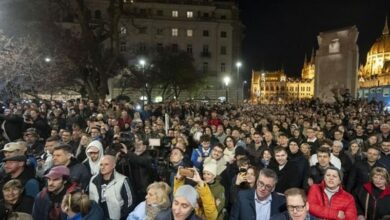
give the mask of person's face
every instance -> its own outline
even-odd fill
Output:
[[[280,151],[276,153],[275,154],[275,158],[278,164],[281,166],[285,165],[287,162],[287,153],[283,150],[281,151]]]
[[[158,204],[159,200],[158,201],[157,190],[153,188],[150,188],[148,191],[146,196],[145,197],[146,203],[147,205],[151,205]]]
[[[264,135],[264,139],[268,142],[272,141],[272,137],[273,138],[271,133],[270,132],[266,132]]]
[[[115,167],[115,163],[111,160],[109,158],[103,157],[103,158],[100,163],[100,171],[101,175],[106,175],[110,174],[114,171]]]
[[[251,168],[250,167],[247,171],[246,175],[247,181],[249,184],[254,184],[256,180],[256,178],[254,170]]]
[[[288,142],[288,138],[285,136],[280,136],[278,139],[279,145],[286,146],[287,146]]]
[[[55,166],[62,165],[67,165],[71,158],[71,154],[63,150],[55,150],[53,153],[53,163]]]
[[[331,189],[335,189],[341,184],[341,180],[339,176],[337,171],[335,170],[327,170],[327,171],[324,176],[325,185],[329,188]]]
[[[370,149],[367,150],[367,161],[371,163],[375,163],[379,158],[379,152],[375,149],[370,148]]]
[[[24,166],[24,162],[18,161],[6,161],[4,164],[4,169],[7,174],[9,174],[13,173],[17,171],[22,167]]]
[[[232,137],[231,139],[230,137],[226,139],[226,144],[229,149],[234,148],[234,143],[232,139]]]
[[[341,145],[339,144],[333,144],[332,148],[332,152],[336,154],[340,153],[342,149]]]
[[[262,140],[261,135],[257,134],[256,133],[253,137],[255,144],[260,144]]]
[[[218,134],[222,134],[224,131],[222,126],[218,126],[217,128],[217,132]]]
[[[381,175],[377,174],[376,174],[372,177],[372,181],[374,185],[378,188],[383,190],[386,186],[386,184],[387,182],[385,177]]]
[[[31,117],[31,118],[35,120],[38,116],[38,113],[35,111],[30,111]]]
[[[307,132],[307,137],[310,138],[310,139],[315,137],[315,133],[314,130],[310,129],[308,129]]]
[[[88,152],[88,154],[93,162],[97,161],[99,157],[99,152],[97,149],[96,151]]]
[[[202,144],[203,149],[208,150],[210,146],[210,141],[202,141],[201,146]]]
[[[64,182],[62,177],[58,178],[47,178],[47,188],[49,192],[51,192],[56,193],[60,191],[64,185]]]
[[[174,164],[176,164],[180,162],[181,160],[182,162],[183,157],[182,153],[177,149],[173,149],[171,152],[170,157],[170,162]]]
[[[186,198],[182,197],[175,197],[172,204],[172,212],[174,220],[185,220],[192,213],[193,209],[193,208]]]
[[[377,142],[377,137],[375,136],[370,136],[368,140],[370,144],[376,144]]]
[[[297,143],[295,142],[290,142],[289,147],[289,148],[292,154],[293,153],[294,154],[298,152],[299,151],[299,147]]]
[[[286,199],[287,207],[289,215],[292,220],[304,220],[308,217],[307,216],[309,209],[309,205],[308,203],[303,201],[302,197],[299,195],[295,195],[293,196],[288,196]]]
[[[28,133],[24,135],[23,138],[27,143],[33,143],[37,140],[36,139],[35,135],[31,134],[32,133]]]
[[[264,151],[262,159],[263,159],[267,161],[271,160],[272,156],[270,152],[267,150],[265,151]]]
[[[319,139],[323,139],[324,137],[324,133],[321,131],[317,132],[316,138],[317,137]]]
[[[319,162],[320,166],[325,167],[327,167],[329,165],[330,161],[330,156],[326,153],[321,152],[317,153],[318,164]]]
[[[214,147],[211,153],[212,153],[211,155],[212,159],[218,160],[222,158],[224,154],[223,153],[223,149],[222,149],[219,147]]]
[[[91,132],[91,138],[93,139],[99,136],[100,135],[100,131],[97,129],[92,129]]]
[[[337,140],[342,140],[343,134],[339,131],[338,131],[334,133],[334,139]]]
[[[3,194],[5,202],[12,204],[15,204],[22,193],[22,190],[16,187],[11,187],[3,191]]]
[[[355,143],[353,145],[352,143],[350,147],[352,154],[356,154],[357,153],[359,149],[359,145]]]
[[[68,142],[71,140],[71,133],[66,131],[67,132],[63,132],[61,137],[63,142],[67,143]]]
[[[50,154],[53,154],[54,147],[56,146],[56,142],[54,141],[47,141],[45,144],[45,149],[47,152],[48,150]]]
[[[389,133],[390,129],[390,127],[386,124],[384,125],[382,125],[380,129],[382,133],[386,133],[385,134]]]
[[[257,181],[256,191],[257,197],[261,200],[265,200],[273,191],[275,187],[275,180],[272,178],[267,177],[263,175],[260,175],[258,180]]]
[[[204,170],[203,173],[203,180],[207,183],[212,183],[214,181],[215,177],[216,176],[211,173],[211,172]]]
[[[385,141],[383,142],[382,142],[381,146],[382,150],[385,154],[389,154],[390,152],[390,142],[386,141]]]

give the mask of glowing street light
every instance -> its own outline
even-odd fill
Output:
[[[225,85],[225,92],[226,102],[228,102],[228,86],[231,80],[229,76],[225,76],[223,79],[223,81]]]
[[[51,58],[50,57],[46,57],[45,56],[44,61],[48,63],[51,62]]]
[[[239,79],[239,72],[242,65],[241,61],[237,61],[236,63],[237,71],[237,80],[236,78],[237,82],[241,81]],[[236,101],[238,105],[239,91],[238,93],[239,89],[239,83],[236,83]]]

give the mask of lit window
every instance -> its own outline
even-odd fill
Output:
[[[193,30],[192,29],[188,29],[187,32],[187,37],[192,37],[193,35]]]
[[[172,36],[178,36],[178,29],[176,28],[172,28]]]
[[[126,29],[127,28],[122,26],[120,29],[120,33],[122,34],[126,34],[127,29],[126,31]]]
[[[187,18],[193,18],[193,12],[191,11],[187,11]]]
[[[172,17],[178,17],[179,15],[179,14],[177,10],[173,10],[175,11],[172,11]]]

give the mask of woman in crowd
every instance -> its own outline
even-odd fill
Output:
[[[353,164],[357,161],[359,161],[363,160],[364,156],[364,154],[362,152],[362,147],[360,143],[355,140],[354,140],[349,143],[349,145],[348,150],[345,152],[346,154],[351,160]]]
[[[234,162],[234,158],[236,146],[236,140],[231,136],[227,136],[225,139],[224,144],[226,148],[225,147],[224,154],[224,158],[228,163],[232,163]]]
[[[358,213],[358,220],[373,220],[382,218],[386,215],[390,215],[390,181],[389,174],[385,168],[380,167],[376,167],[371,170],[370,177],[370,181],[357,189],[355,193],[356,205]]]
[[[103,220],[103,212],[100,206],[95,202],[90,200],[88,195],[80,191],[76,190],[75,191],[67,193],[64,197],[61,204],[61,208],[62,212],[66,214],[68,220]]]
[[[220,184],[219,180],[216,180],[217,174],[217,163],[212,161],[211,161],[203,166],[203,179],[205,183],[207,183],[214,198],[218,213],[218,220],[223,220],[224,218],[224,212],[223,212],[225,205],[225,191],[224,187]]]
[[[357,220],[357,213],[353,196],[344,190],[341,185],[343,177],[343,173],[338,169],[334,167],[329,167],[325,170],[324,179],[320,184],[313,184],[310,189],[308,193],[308,201],[310,205],[309,209],[311,214],[318,218],[324,219],[335,220],[339,219],[352,220]]]
[[[258,165],[263,168],[267,168],[272,160],[273,158],[273,151],[269,149],[264,149],[260,154],[260,163],[262,164]]]
[[[246,171],[247,172],[239,172],[235,179],[235,183],[232,186],[230,194],[230,204],[234,204],[236,201],[237,195],[240,190],[250,189],[255,187],[257,178],[259,173],[259,172],[256,167],[252,166],[249,166]]]
[[[80,162],[83,162],[87,157],[86,153],[86,149],[90,142],[91,142],[91,138],[88,134],[84,133],[81,136],[80,142],[78,147],[76,151],[76,156],[75,154],[76,159]]]
[[[0,218],[7,219],[13,217],[26,217],[26,219],[33,218],[31,216],[34,200],[33,198],[23,195],[23,188],[22,183],[18,180],[14,179],[5,183],[2,190],[3,198],[0,202]]]
[[[160,211],[170,208],[170,202],[169,195],[171,188],[164,182],[154,182],[147,187],[147,194],[144,201],[142,202],[131,212],[127,218],[127,220],[153,220],[157,216]]]
[[[300,151],[302,152],[306,159],[310,160],[311,156],[311,148],[309,144],[307,143],[302,143],[300,146]]]

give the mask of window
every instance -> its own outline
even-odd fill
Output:
[[[121,42],[120,45],[120,50],[121,52],[125,52],[127,47],[126,46],[126,42]]]
[[[305,91],[305,87],[301,87],[301,91]]]
[[[192,37],[193,35],[193,30],[192,29],[188,29],[187,32],[187,37]]]
[[[139,33],[142,34],[146,34],[147,32],[147,27],[142,27],[139,29]]]
[[[157,10],[157,16],[163,16],[163,10]]]
[[[220,51],[221,56],[222,55],[226,55],[226,46],[221,46]]]
[[[172,44],[172,50],[173,52],[177,52],[178,50],[178,44]]]
[[[193,48],[192,50],[192,44],[187,44],[187,53],[192,54],[193,50],[192,52]]]
[[[209,51],[209,46],[207,45],[203,45],[203,53],[208,53]]]
[[[208,37],[209,35],[209,31],[207,30],[203,30],[203,36]]]
[[[193,12],[191,11],[187,11],[187,18],[193,18]]]
[[[220,67],[221,73],[224,73],[226,70],[226,64],[225,63],[221,63]]]
[[[307,91],[310,92],[310,87],[307,87]]]
[[[203,62],[203,73],[207,73],[208,71],[208,62]]]
[[[95,13],[95,19],[101,19],[101,11],[99,10],[97,10],[93,13]]]
[[[340,43],[338,38],[334,39],[333,39],[329,45],[329,53],[338,53],[340,50]]]
[[[203,17],[208,18],[209,17],[209,13],[205,12],[204,14],[203,12]]]
[[[122,26],[121,28],[120,26],[120,33],[122,34],[126,34],[127,30],[126,31],[126,27]]]
[[[172,13],[172,17],[178,17],[179,15],[178,11],[177,10],[173,10]]]
[[[176,36],[174,37],[178,36],[178,29],[176,28],[172,28],[172,36]]]
[[[159,35],[163,35],[163,29],[159,28],[156,30],[156,34]]]
[[[225,31],[221,31],[220,36],[222,38],[226,38],[227,36],[227,32]]]

